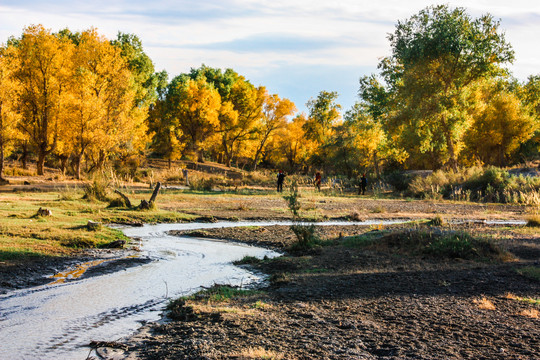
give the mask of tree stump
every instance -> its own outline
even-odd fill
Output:
[[[87,229],[91,231],[95,231],[100,230],[102,225],[101,222],[97,222],[90,220],[89,220],[87,224]]]

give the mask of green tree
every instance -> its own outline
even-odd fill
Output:
[[[143,106],[147,107],[155,102],[158,96],[157,89],[162,78],[161,73],[155,73],[155,67],[150,57],[145,52],[141,41],[137,35],[119,32],[116,39],[111,41],[111,44],[121,49],[121,55],[126,61],[133,78],[135,89],[135,101],[134,105],[139,107]]]
[[[317,145],[317,150],[312,154],[311,161],[314,165],[327,167],[330,161],[329,157],[330,153],[330,140],[334,133],[335,127],[339,122],[341,118],[340,110],[342,106],[335,102],[338,96],[337,92],[333,92],[321,91],[316,99],[312,99],[306,104],[309,112],[307,120],[303,126],[307,139],[312,141]]]
[[[458,164],[459,144],[470,123],[463,111],[462,103],[463,93],[470,84],[479,79],[503,74],[502,65],[513,60],[514,54],[510,45],[499,30],[499,23],[489,14],[473,20],[463,8],[450,9],[446,4],[426,8],[410,18],[397,24],[394,33],[389,35],[393,54],[381,62],[380,66],[387,82],[397,93],[399,100],[395,103],[400,113],[394,118],[404,127],[411,127],[404,134],[414,133],[423,139],[425,144],[434,144],[435,148],[441,149],[448,159],[447,164],[456,170]],[[426,146],[425,151],[431,150]]]

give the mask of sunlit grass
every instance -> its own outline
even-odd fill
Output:
[[[540,267],[536,266],[527,266],[529,267],[524,267],[516,271],[518,272],[518,273],[522,275],[538,281],[540,281]]]
[[[483,298],[473,300],[473,303],[476,304],[479,309],[488,310],[495,310],[496,308],[494,304],[488,299],[485,297],[481,297]]]
[[[240,359],[253,359],[274,360],[280,360],[285,358],[283,354],[270,350],[265,349],[261,347],[250,347],[240,351],[233,354],[234,357]]]
[[[100,201],[89,201],[82,199],[82,191],[75,189],[60,189],[62,191],[38,192],[0,193],[0,261],[9,261],[39,256],[53,256],[70,254],[81,248],[98,247],[119,239],[128,240],[120,231],[104,226],[95,231],[89,231],[86,225],[90,221],[109,223],[138,223],[177,222],[191,220],[193,216],[171,211],[158,209],[145,211],[139,211],[135,209],[107,208],[108,203]],[[139,194],[134,193],[129,195],[137,205],[140,199],[148,199],[149,195],[145,193]],[[37,216],[38,208],[46,208],[51,210],[52,216]]]

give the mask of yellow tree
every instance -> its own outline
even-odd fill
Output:
[[[70,115],[65,120],[64,131],[60,140],[64,151],[72,154],[76,170],[77,179],[81,177],[81,163],[83,158],[88,151],[97,151],[97,159],[103,161],[110,153],[119,151],[136,135],[137,121],[137,116],[133,116],[134,92],[127,64],[120,54],[120,49],[111,45],[107,39],[99,35],[94,28],[75,35],[77,45],[73,53],[72,62],[73,68],[68,87],[69,91],[67,107]]]
[[[73,45],[69,40],[60,38],[52,34],[41,25],[34,25],[25,29],[21,38],[17,43],[17,55],[20,65],[16,75],[21,84],[20,101],[20,111],[23,117],[20,126],[38,155],[37,168],[38,175],[43,175],[45,158],[49,154],[54,151],[57,143],[59,128],[64,109],[63,104],[66,80],[71,68],[70,64]]]
[[[187,139],[191,148],[198,156],[199,162],[204,162],[203,145],[207,139],[215,132],[219,125],[219,117],[221,106],[221,98],[218,92],[202,78],[195,80],[187,78],[183,78],[172,82],[170,86],[167,100],[171,116],[175,118],[182,132]]]
[[[276,130],[284,128],[287,126],[287,117],[292,115],[296,110],[294,103],[288,99],[280,99],[277,94],[271,95],[267,93],[265,95],[265,99],[261,118],[257,127],[257,144],[252,164],[252,168],[255,170],[257,166],[260,156],[269,138]]]
[[[4,159],[12,148],[12,142],[17,138],[17,126],[20,118],[17,112],[15,100],[20,86],[13,76],[18,66],[13,47],[1,47],[0,50],[0,184],[9,182],[3,177],[4,169]]]
[[[312,154],[316,146],[316,142],[308,138],[305,131],[307,120],[305,114],[299,114],[291,122],[287,123],[286,129],[282,132],[282,136],[280,140],[281,144],[281,152],[284,156],[290,168],[294,169],[305,166],[308,159]]]
[[[492,82],[481,84],[480,94],[482,98],[475,108],[474,122],[466,137],[466,143],[469,151],[484,163],[502,166],[506,166],[509,158],[519,147],[523,143],[530,139],[539,128],[538,121],[529,113],[529,108],[523,105],[516,95],[501,88]]]
[[[226,111],[222,112],[225,116],[220,116],[220,130],[222,137],[222,146],[225,157],[225,165],[230,166],[237,150],[241,147],[243,142],[253,139],[256,132],[256,125],[262,114],[263,103],[265,98],[266,91],[264,87],[255,87],[240,76],[232,86],[227,100],[222,103]],[[231,115],[231,105],[233,110],[237,115]]]

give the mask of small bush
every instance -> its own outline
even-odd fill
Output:
[[[234,264],[237,265],[249,265],[258,264],[262,262],[263,260],[253,256],[246,256],[240,260],[235,261]]]
[[[445,225],[445,221],[439,214],[432,219],[429,222],[428,220],[428,225],[431,226],[441,226]]]
[[[440,258],[482,260],[488,259],[499,260],[505,260],[510,256],[501,249],[489,239],[473,237],[470,233],[449,231],[444,232],[431,230],[414,229],[394,232],[372,232],[355,237],[345,238],[343,243],[349,246],[356,246],[371,247],[381,250],[391,250],[420,255],[425,255],[436,258]]]
[[[227,285],[220,285],[216,284],[210,288],[202,290],[194,294],[187,297],[187,299],[202,300],[210,302],[226,302],[234,298],[243,297],[259,294],[261,292],[254,290],[247,290],[229,286]]]
[[[108,202],[109,200],[108,193],[109,183],[102,179],[95,178],[92,182],[84,186],[84,192],[83,199],[90,201],[99,201]]]
[[[522,275],[535,280],[540,281],[540,267],[536,266],[527,266],[529,267],[525,267],[518,270],[518,273]]]
[[[115,199],[110,200],[109,205],[106,207],[111,208],[126,208],[128,207],[126,201],[122,198],[113,198]]]
[[[412,180],[412,178],[408,175],[407,175],[400,171],[395,171],[384,176],[384,181],[392,186],[395,190],[399,192],[403,192],[407,191]]]
[[[182,297],[178,299],[174,300],[169,303],[166,308],[168,311],[168,317],[174,320],[181,321],[195,321],[198,317],[191,306],[187,306],[185,301]]]
[[[307,250],[319,245],[320,239],[316,232],[316,228],[315,224],[306,224],[296,223],[298,224],[291,225],[290,228],[296,236],[297,240],[291,247],[290,250],[296,251]]]
[[[540,227],[540,215],[534,215],[527,218],[527,222],[526,226],[531,227]]]
[[[212,191],[215,186],[216,186],[216,182],[215,179],[211,178],[200,178],[194,177],[190,179],[189,186],[191,190],[198,191]]]

